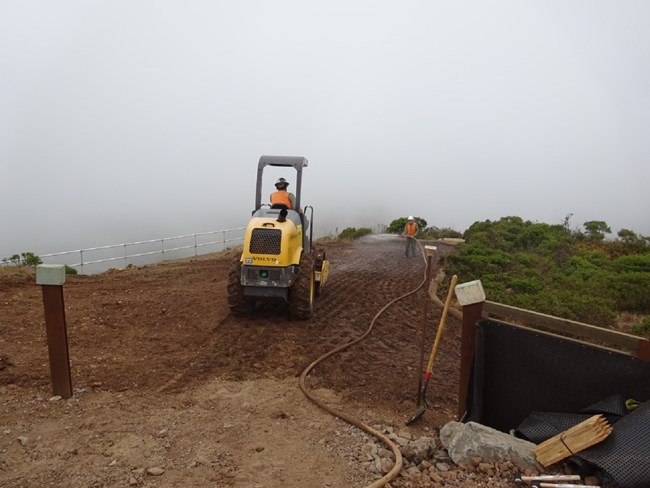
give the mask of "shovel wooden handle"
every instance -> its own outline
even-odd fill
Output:
[[[436,335],[425,373],[426,380],[430,377],[434,360],[438,349],[440,340],[448,312],[456,285],[457,281],[457,275],[453,275],[449,288],[447,298],[445,303]]]

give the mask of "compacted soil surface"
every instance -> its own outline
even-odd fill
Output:
[[[300,392],[298,376],[314,359],[366,332],[374,316],[390,301],[418,288],[425,281],[425,258],[404,258],[404,241],[394,236],[373,235],[354,242],[325,241],[317,243],[330,260],[330,276],[316,303],[312,319],[292,322],[283,307],[265,307],[242,319],[229,313],[226,291],[228,271],[237,250],[195,258],[107,272],[91,276],[69,276],[63,288],[74,396],[66,400],[54,395],[51,383],[41,288],[31,270],[0,269],[0,486],[23,487],[183,486],[246,487],[363,487],[382,477],[361,461],[362,446],[370,441],[365,433],[320,409]],[[459,367],[460,323],[449,315],[442,337],[428,391],[429,409],[421,419],[408,427],[404,424],[414,411],[420,366],[421,328],[427,327],[426,351],[428,355],[441,313],[422,288],[395,303],[379,316],[368,338],[318,365],[307,378],[307,386],[320,399],[369,425],[391,427],[407,437],[436,437],[439,427],[456,418]],[[462,481],[465,471],[459,469],[449,486],[512,486],[506,483],[474,484]],[[400,476],[390,486],[421,486]],[[448,249],[439,245],[434,265]]]

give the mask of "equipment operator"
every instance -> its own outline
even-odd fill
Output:
[[[276,208],[281,205],[283,205],[288,209],[295,209],[295,195],[286,191],[289,184],[286,179],[281,177],[275,182],[276,191],[270,195],[270,200],[272,208]]]

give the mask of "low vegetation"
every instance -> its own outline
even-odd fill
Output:
[[[19,254],[15,254],[10,257],[3,258],[2,263],[7,266],[29,266],[33,267],[39,264],[43,264],[41,258],[32,252],[23,252]]]
[[[447,258],[446,267],[449,273],[458,274],[460,283],[480,278],[489,300],[597,325],[609,326],[621,312],[629,312],[645,318],[632,328],[637,333],[650,336],[650,239],[627,229],[620,230],[615,239],[606,240],[606,235],[612,232],[604,221],[591,221],[583,223],[583,229],[570,229],[569,215],[562,224],[553,225],[527,221],[515,216],[493,221],[474,222],[462,235],[466,242],[457,247],[457,252]]]
[[[641,335],[645,335],[650,337],[650,316],[647,316],[640,322],[634,325],[633,324],[632,331],[635,333]]]
[[[340,239],[357,239],[364,236],[372,233],[371,229],[366,227],[358,228],[349,227],[342,230],[338,237]]]
[[[448,227],[442,228],[432,227],[428,227],[428,224],[426,220],[420,217],[414,216],[414,219],[418,225],[419,229],[418,238],[423,239],[461,238],[463,234],[460,232]],[[407,222],[407,217],[402,217],[392,221],[385,231],[389,233],[401,234],[403,231]]]
[[[25,267],[34,268],[38,265],[43,263],[41,258],[32,252],[23,252],[19,254],[15,254],[10,257],[3,258],[1,261],[4,266],[21,267]],[[76,269],[65,264],[65,273],[69,275],[75,275],[78,273]]]

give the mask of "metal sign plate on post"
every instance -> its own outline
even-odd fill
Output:
[[[432,255],[437,249],[437,247],[436,246],[426,245],[424,246],[427,256],[428,256]]]
[[[486,296],[480,280],[475,280],[457,285],[455,292],[460,305],[463,306],[484,302],[486,298]]]
[[[43,301],[51,376],[54,394],[66,398],[72,397],[72,386],[69,362],[68,346],[63,293],[63,285],[65,281],[65,265],[38,265],[37,270],[36,282],[42,286]]]

